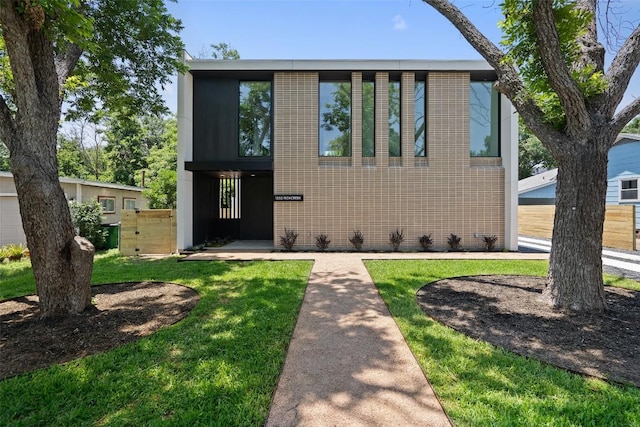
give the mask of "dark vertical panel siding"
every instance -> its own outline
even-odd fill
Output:
[[[237,145],[238,141],[239,84],[239,80],[227,79],[219,79],[203,77],[195,77],[194,82],[194,93],[193,100],[194,104],[193,123],[193,161],[229,161],[238,159]]]

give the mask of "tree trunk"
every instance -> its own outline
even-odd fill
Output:
[[[15,151],[20,153],[11,156],[13,173],[18,197],[22,221],[30,253],[39,301],[41,315],[42,319],[60,317],[79,313],[92,304],[90,283],[93,261],[94,247],[88,240],[75,235],[68,205],[57,174],[57,161],[55,155],[55,142],[56,134],[55,129],[48,129],[44,123],[40,123],[42,128],[23,133],[24,136],[13,143],[23,149]],[[33,141],[47,140],[46,144],[34,144]]]
[[[574,144],[570,151],[559,162],[556,195],[556,209],[547,288],[543,291],[543,298],[553,306],[578,311],[602,312],[606,309],[602,273],[602,241],[607,182],[607,151],[608,144],[604,141],[592,140],[582,144]]]

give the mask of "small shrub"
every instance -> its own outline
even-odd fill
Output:
[[[318,248],[320,251],[324,251],[329,247],[330,241],[327,235],[322,233],[316,236],[315,237],[315,243]]]
[[[404,235],[403,230],[399,229],[396,229],[389,234],[389,238],[390,244],[392,247],[394,251],[398,251],[399,248],[401,244],[404,240]]]
[[[285,228],[285,234],[284,236],[280,236],[280,242],[281,246],[283,246],[286,251],[291,251],[297,239],[298,235],[294,230],[292,230]]]
[[[490,235],[492,236],[483,236],[482,240],[485,244],[485,247],[487,251],[492,251],[495,249],[495,245],[498,239],[498,237],[494,235]]]
[[[433,240],[431,236],[431,234],[427,235],[423,235],[419,238],[419,242],[421,246],[424,251],[428,251],[432,245],[433,244]]]
[[[360,251],[362,248],[364,241],[364,237],[363,233],[359,230],[353,232],[353,236],[349,238],[349,240],[355,248],[356,250]]]
[[[461,243],[462,238],[452,233],[447,239],[447,242],[451,250],[456,251],[461,249],[462,248]]]
[[[104,249],[106,246],[106,239],[109,232],[102,227],[103,215],[102,207],[97,200],[93,199],[83,203],[72,201],[69,205],[73,223],[79,236],[85,237],[93,244],[96,250]]]
[[[16,261],[20,260],[24,257],[27,256],[28,252],[27,247],[20,243],[18,244],[8,244],[1,248],[0,249],[0,263],[6,259],[9,261]]]

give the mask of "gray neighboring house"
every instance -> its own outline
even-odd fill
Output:
[[[60,177],[60,181],[67,200],[85,202],[91,199],[97,199],[103,207],[104,215],[104,224],[114,224],[120,221],[122,209],[146,209],[148,200],[142,195],[143,188],[118,184],[91,181],[75,178]],[[0,171],[0,246],[12,243],[19,243],[26,244],[26,238],[22,226],[17,196],[12,173]]]

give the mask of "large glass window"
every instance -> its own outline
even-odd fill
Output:
[[[470,89],[470,155],[477,157],[496,157],[500,156],[499,149],[499,94],[494,88],[494,82],[471,82]]]
[[[425,123],[426,125],[425,116],[426,105],[425,98],[425,82],[416,82],[414,92],[414,153],[416,157],[422,157],[426,156],[426,140]]]
[[[401,102],[400,87],[400,82],[396,81],[389,81],[389,112],[388,123],[389,145],[389,157],[401,157],[400,118]]]
[[[351,156],[351,83],[347,82],[320,82],[319,89],[319,156]]]
[[[362,157],[375,157],[375,82],[369,81],[362,82]]]
[[[271,155],[271,125],[272,121],[271,102],[271,82],[264,82],[248,81],[239,83],[239,155],[242,157],[267,157]]]

